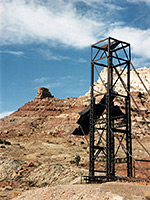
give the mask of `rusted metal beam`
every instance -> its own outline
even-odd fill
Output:
[[[93,44],[92,47],[97,45],[109,39],[110,38],[106,38],[102,40],[101,40],[98,42]]]
[[[130,62],[133,68],[139,79],[143,85],[149,96],[150,96],[150,92],[148,90],[146,86],[142,80],[139,74],[136,70],[132,62]]]

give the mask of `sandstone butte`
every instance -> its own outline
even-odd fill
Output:
[[[88,174],[88,158],[89,150],[87,142],[85,137],[72,135],[73,130],[79,125],[75,124],[79,117],[78,112],[89,105],[89,91],[83,96],[76,98],[57,99],[53,96],[47,88],[38,88],[37,97],[24,105],[9,116],[0,119],[0,199],[37,199],[43,200],[50,199],[116,199],[120,200],[127,199],[150,199],[150,187],[148,182],[132,183],[125,182],[105,183],[97,185],[90,185],[80,184],[80,176]],[[131,70],[131,92],[144,116],[150,126],[150,98],[141,84],[135,73]],[[132,133],[137,136],[144,146],[150,151],[150,133],[143,120],[139,114],[133,102],[131,102]],[[149,91],[150,91],[150,68],[143,67],[137,70]],[[137,141],[133,137],[133,152],[135,158],[148,158],[147,154],[139,145]],[[104,88],[99,79],[95,84],[94,89],[105,93]],[[120,175],[125,175],[125,166],[116,166],[116,172]],[[146,169],[148,174],[150,174],[150,163],[141,163],[142,167]],[[143,176],[142,170],[136,165],[136,176]],[[105,83],[106,78],[106,71],[104,69],[100,74]],[[116,104],[123,110],[125,109],[124,104],[120,101]],[[115,87],[120,92],[124,91],[119,83]],[[80,162],[78,166],[75,161],[76,156],[80,156]]]

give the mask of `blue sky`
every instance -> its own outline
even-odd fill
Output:
[[[0,118],[17,109],[27,102],[35,98],[37,92],[37,88],[43,86],[48,88],[54,96],[58,98],[77,97],[84,94],[89,90],[90,82],[90,45],[109,36],[117,38],[130,43],[132,47],[132,61],[137,68],[145,66],[150,68],[150,0],[74,0],[0,0],[0,90]]]

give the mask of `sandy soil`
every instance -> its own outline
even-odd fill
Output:
[[[37,199],[44,200],[61,200],[59,199],[68,200],[77,200],[81,199],[92,200],[140,200],[149,199],[145,197],[147,196],[147,195],[150,190],[150,185],[139,185],[131,183],[126,183],[108,182],[110,183],[97,184],[77,185],[72,185],[58,186],[43,188],[33,190],[25,192],[24,194],[13,199],[14,200],[39,200]]]

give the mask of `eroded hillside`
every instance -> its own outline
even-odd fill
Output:
[[[48,186],[52,186],[64,184],[68,184],[72,182],[80,182],[80,176],[88,174],[88,167],[89,152],[87,140],[89,136],[78,136],[72,135],[73,130],[79,125],[75,124],[79,117],[78,112],[90,104],[88,92],[85,96],[75,98],[57,99],[50,94],[48,90],[44,95],[39,88],[37,97],[24,105],[11,115],[0,120],[0,136],[1,134],[0,143],[0,196],[4,199],[11,199],[26,190],[33,188]],[[133,102],[131,103],[132,115],[132,133],[138,136],[144,146],[150,151],[149,143],[150,141],[150,133],[143,119],[139,114],[139,112]],[[150,127],[150,98],[143,90],[140,89],[135,92],[132,91],[132,95],[136,101],[148,124]],[[137,157],[147,158],[147,154],[138,145],[137,141],[133,140],[133,148],[134,156]],[[125,106],[123,102],[118,99],[115,103],[119,106],[123,113],[125,109]],[[119,174],[124,176],[125,169],[119,166],[117,169]],[[148,163],[147,168],[150,174],[150,167]],[[81,157],[79,163],[77,163],[77,158]],[[149,80],[147,76],[145,76],[147,81],[147,85]],[[137,84],[136,88],[142,88]],[[136,174],[140,173],[137,169]]]

